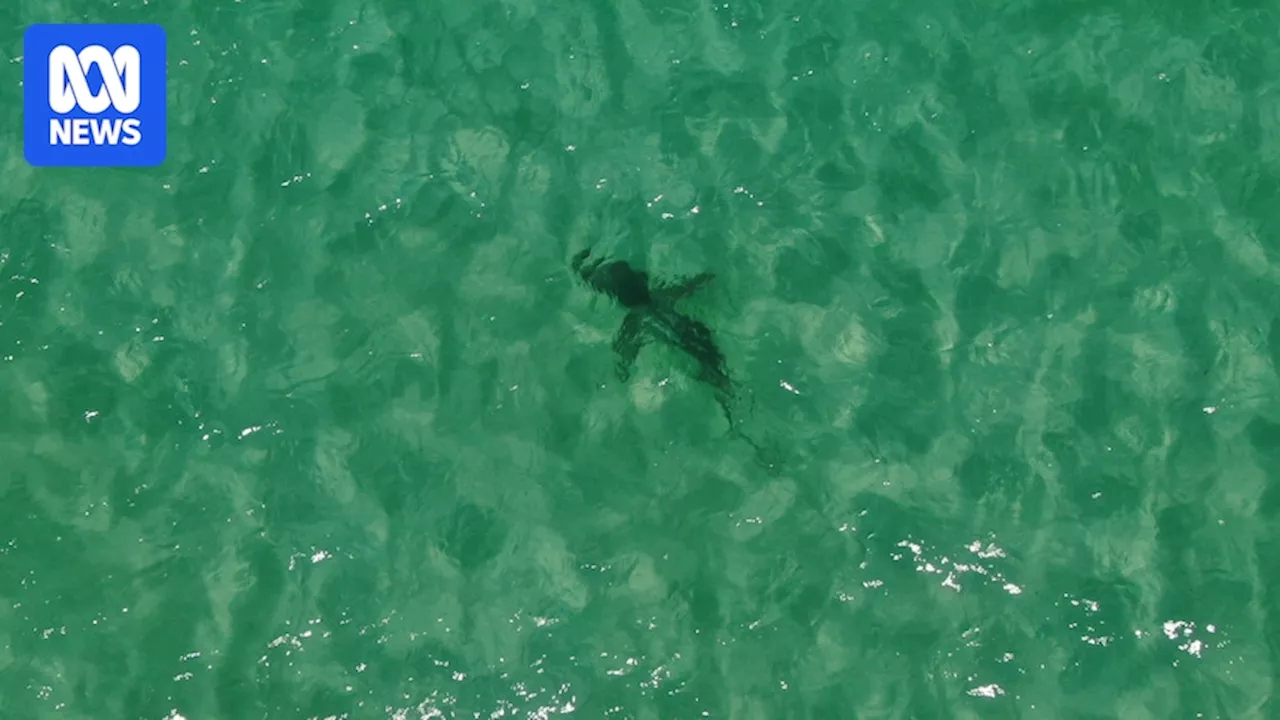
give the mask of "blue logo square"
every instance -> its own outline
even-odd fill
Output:
[[[119,167],[156,166],[163,162],[167,153],[166,114],[166,37],[162,26],[148,24],[42,24],[29,26],[24,35],[24,155],[32,166]]]

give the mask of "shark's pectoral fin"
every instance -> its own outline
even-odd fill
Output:
[[[646,340],[644,329],[643,316],[640,312],[630,312],[625,317],[613,341],[613,348],[616,355],[616,371],[620,380],[624,382],[628,380],[639,352]]]
[[[664,289],[665,294],[673,301],[679,300],[691,295],[706,285],[715,277],[713,273],[705,272],[688,279],[670,286]]]
[[[582,272],[582,267],[584,263],[590,255],[591,248],[587,247],[574,255],[571,261],[571,266],[574,272],[581,274]]]

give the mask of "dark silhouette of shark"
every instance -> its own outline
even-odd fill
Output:
[[[639,352],[646,343],[655,339],[683,352],[698,363],[697,379],[711,388],[731,427],[736,428],[732,407],[734,394],[724,357],[707,325],[680,312],[676,306],[678,301],[691,295],[714,279],[714,274],[705,272],[678,283],[651,283],[649,275],[623,261],[592,257],[590,247],[573,256],[572,268],[590,288],[616,300],[628,312],[613,341],[618,378],[624,382],[628,380]]]

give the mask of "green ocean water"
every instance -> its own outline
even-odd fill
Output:
[[[1280,652],[1280,11],[1263,2],[850,2],[259,0],[16,1],[0,8],[0,719],[68,719],[779,718],[1276,718]],[[33,22],[154,22],[169,33],[169,159],[157,169],[31,169],[22,156],[22,30]],[[766,453],[731,435],[712,394],[672,349],[646,346],[628,383],[616,379],[611,341],[624,313],[574,280],[568,260],[586,246],[667,279],[711,271],[718,277],[684,307],[713,329],[737,386],[744,428]]]

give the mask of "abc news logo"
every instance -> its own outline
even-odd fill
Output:
[[[166,104],[166,36],[159,25],[42,24],[29,26],[24,35],[24,152],[29,163],[36,166],[120,167],[160,165],[167,153]]]
[[[49,106],[54,113],[65,115],[76,110],[92,115],[99,115],[110,107],[123,116],[136,111],[140,104],[140,54],[132,45],[122,45],[112,53],[100,45],[90,45],[78,53],[67,45],[58,45],[49,54],[49,74],[48,97]],[[136,145],[142,140],[141,121],[137,118],[50,118],[50,145]],[[97,94],[90,91],[87,72],[96,67],[101,75],[102,83]]]

